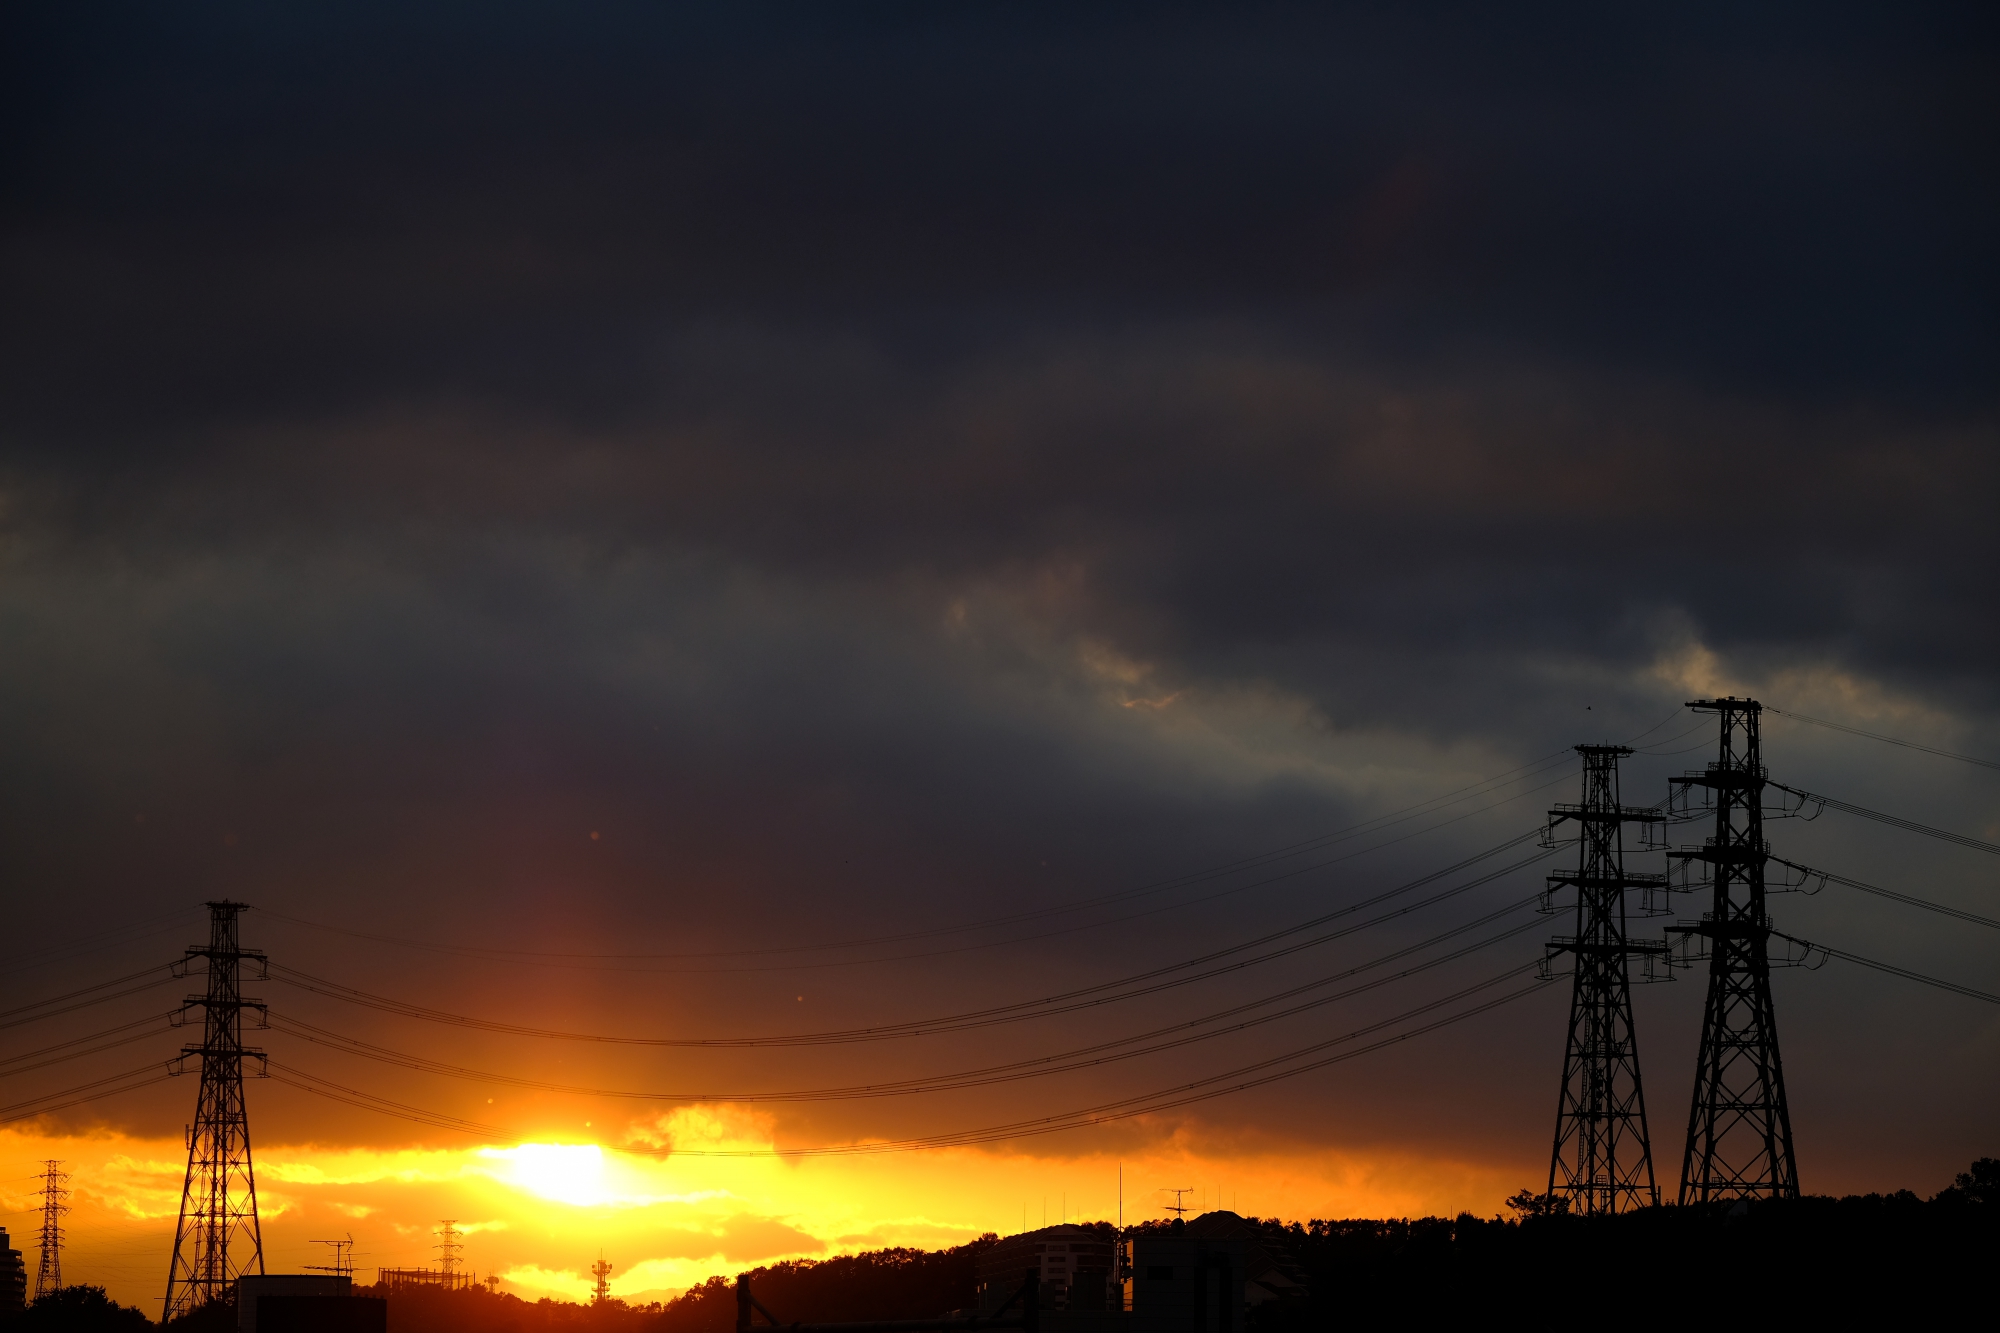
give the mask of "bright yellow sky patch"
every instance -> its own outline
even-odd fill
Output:
[[[269,1272],[328,1262],[324,1240],[353,1234],[362,1279],[384,1266],[435,1266],[440,1218],[454,1217],[464,1235],[466,1265],[526,1297],[587,1298],[599,1250],[613,1264],[612,1291],[627,1298],[658,1299],[709,1277],[784,1258],[817,1257],[891,1245],[938,1247],[1063,1220],[1116,1219],[1120,1157],[1061,1149],[1052,1142],[1006,1153],[969,1151],[809,1159],[652,1157],[621,1154],[593,1144],[468,1145],[390,1150],[282,1145],[259,1148],[256,1157]],[[1161,1216],[1162,1186],[1194,1187],[1191,1204],[1294,1218],[1499,1210],[1501,1198],[1528,1180],[1522,1165],[1489,1166],[1387,1155],[1371,1157],[1287,1146],[1225,1152],[1203,1151],[1179,1134],[1124,1156],[1124,1215],[1128,1222]],[[33,1173],[45,1157],[64,1159],[76,1192],[64,1268],[71,1281],[102,1282],[117,1298],[158,1314],[185,1160],[176,1141],[141,1141],[115,1135],[61,1139],[0,1131],[0,1176],[14,1178],[0,1193],[14,1242],[35,1263]],[[726,1107],[673,1113],[656,1129],[684,1147],[769,1143],[761,1117]]]

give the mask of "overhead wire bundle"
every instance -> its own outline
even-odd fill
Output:
[[[1255,967],[1378,926],[1459,896],[1545,857],[1545,850],[1413,902],[1403,903],[1357,923],[1346,919],[1477,865],[1533,839],[1540,830],[1532,830],[1437,871],[1311,919],[1203,955],[1102,983],[992,1008],[858,1030],[774,1037],[621,1038],[530,1029],[413,1006],[276,964],[272,979],[405,1016],[537,1037],[635,1044],[710,1046],[821,1045],[925,1035],[1049,1017],[1149,995]],[[1257,1027],[1413,976],[1523,931],[1531,922],[1436,959],[1271,1013],[1254,1012],[1337,983],[1477,928],[1534,902],[1532,896],[1376,960],[1199,1018],[1025,1061],[903,1081],[881,1095],[908,1095],[1085,1068]],[[1262,867],[1365,834],[1391,832],[1414,817],[1440,814],[1471,801],[1476,808],[1375,843],[1368,851],[1418,836],[1493,806],[1478,799],[1567,763],[1567,756],[1557,755],[1385,817],[1170,881],[1163,886],[1198,884],[1223,873]],[[0,1061],[0,1078],[146,1039],[171,1015],[155,1014]],[[1,1014],[0,1021],[28,1022],[138,993],[176,980],[175,965],[164,964]],[[27,1118],[129,1090],[170,1076],[164,1063],[121,1073],[0,1109],[0,1120]],[[279,1031],[337,1049],[464,1077],[535,1083],[456,1067],[367,1043],[282,1015]],[[835,1088],[764,1094],[772,1100],[836,1099],[866,1094],[866,1090]],[[1284,870],[1233,892],[1331,866],[1342,857]],[[1094,899],[1117,902],[1162,887],[1158,884]],[[273,1075],[313,1081],[307,1072],[274,1063]],[[661,1100],[690,1100],[701,1094],[639,1093]],[[1011,923],[1045,914],[1019,912],[1001,920]],[[555,1087],[610,1096],[610,1090]],[[1297,936],[1344,921],[1305,940]]]
[[[1543,835],[1540,825],[1435,871],[1250,939],[1101,982],[995,1006],[880,1024],[776,1035],[606,1034],[545,1028],[462,1014],[388,997],[274,962],[270,978],[295,990],[411,1020],[514,1037],[617,1046],[723,1050],[822,1047],[902,1040],[1048,1019],[1140,999],[1242,972],[1384,926],[1507,877],[1554,854],[1552,845],[1419,898],[1408,895],[1481,866]],[[604,1089],[481,1070],[358,1039],[289,1013],[272,1014],[272,1029],[287,1038],[371,1061],[451,1078],[574,1095],[673,1102],[807,1102],[899,1097],[983,1087],[1085,1070],[1228,1037],[1331,1006],[1467,958],[1533,929],[1532,917],[1425,959],[1417,957],[1525,910],[1541,897],[1533,893],[1356,964],[1190,1018],[1036,1056],[930,1075],[799,1089]],[[1014,944],[1117,923],[1287,881],[1431,832],[1568,779],[1566,751],[1386,816],[1184,875],[1068,903],[951,925],[794,946],[678,953],[561,953],[421,943],[343,930],[336,933],[498,962],[527,962],[555,966],[790,958],[789,962],[686,971],[848,966],[854,963],[806,961],[810,956],[1008,930],[1196,888],[1205,892],[1134,912],[999,941]],[[904,1139],[795,1148],[703,1150],[704,1155],[816,1155],[909,1151],[1037,1135],[1164,1111],[1292,1078],[1426,1035],[1533,994],[1553,982],[1544,975],[1497,996],[1486,994],[1538,968],[1538,958],[1332,1037],[1195,1080],[1073,1110],[969,1130]],[[272,1058],[269,1077],[315,1096],[501,1142],[517,1140],[501,1128],[397,1102]],[[137,1043],[166,1030],[170,1010],[0,1059],[0,1080]],[[143,993],[176,980],[175,966],[163,964],[0,1013],[0,1031]],[[163,1061],[0,1108],[0,1124],[30,1118],[149,1085],[171,1076]],[[1999,846],[1782,784],[1770,784],[1809,803],[1992,854]],[[1808,876],[1973,924],[2000,929],[2000,920],[1783,860]],[[1836,958],[1979,1000],[2000,1003],[2000,996],[1790,935],[1780,935],[1825,958]],[[1991,768],[1985,761],[1793,714],[1785,715]],[[993,946],[978,942],[925,953],[861,959],[871,964]],[[1288,865],[1355,839],[1370,842],[1355,852]],[[1558,768],[1566,770],[1549,782],[1526,785]],[[694,1154],[672,1147],[624,1151]],[[1493,800],[1512,785],[1525,790]]]

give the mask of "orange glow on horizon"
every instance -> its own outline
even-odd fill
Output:
[[[281,1144],[258,1149],[257,1165],[267,1270],[281,1273],[326,1260],[312,1240],[353,1234],[361,1281],[379,1267],[435,1266],[438,1218],[455,1217],[466,1234],[466,1265],[526,1298],[587,1299],[590,1262],[601,1248],[615,1264],[612,1291],[628,1301],[664,1300],[707,1278],[785,1259],[818,1258],[895,1245],[936,1248],[1062,1220],[1116,1220],[1121,1163],[1126,1222],[1161,1216],[1164,1186],[1196,1187],[1190,1203],[1288,1219],[1499,1211],[1502,1199],[1529,1178],[1524,1164],[1483,1164],[1390,1153],[1370,1155],[1297,1145],[1205,1146],[1186,1124],[1135,1151],[1058,1153],[1059,1145],[818,1159],[649,1157],[620,1154],[590,1142],[371,1148]],[[158,1315],[185,1162],[178,1142],[107,1134],[55,1137],[0,1130],[0,1176],[17,1178],[0,1193],[13,1237],[31,1265],[35,1200],[27,1176],[48,1156],[66,1161],[75,1191],[64,1268],[72,1281],[104,1284],[116,1298]],[[657,1133],[685,1145],[770,1143],[765,1117],[737,1107],[684,1108],[660,1119]]]

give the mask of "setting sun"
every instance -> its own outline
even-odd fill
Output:
[[[495,1178],[542,1199],[578,1206],[592,1206],[614,1202],[616,1197],[605,1186],[603,1152],[597,1145],[530,1144],[508,1149],[484,1148],[479,1156],[505,1163]]]

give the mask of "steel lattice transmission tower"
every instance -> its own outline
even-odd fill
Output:
[[[1679,1196],[1681,1204],[1731,1199],[1797,1197],[1799,1190],[1772,996],[1765,869],[1769,854],[1763,831],[1766,776],[1760,753],[1760,703],[1732,698],[1689,702],[1689,708],[1719,715],[1720,755],[1705,771],[1673,779],[1673,804],[1677,815],[1712,809],[1715,832],[1702,846],[1668,854],[1687,868],[1701,867],[1713,884],[1713,905],[1697,925],[1675,927],[1694,956],[1706,951],[1711,965]]]
[[[202,1044],[184,1046],[180,1064],[198,1056],[202,1073],[195,1120],[188,1133],[188,1163],[162,1322],[220,1300],[233,1300],[236,1278],[246,1273],[262,1274],[264,1269],[243,1078],[244,1062],[252,1060],[261,1076],[265,1053],[242,1045],[244,1010],[264,1016],[264,1003],[241,996],[242,964],[246,959],[262,966],[265,955],[239,946],[238,919],[246,904],[210,901],[211,933],[208,946],[188,948],[186,960],[205,959],[208,983],[206,996],[190,996],[183,1010],[201,1005],[205,1012]]]
[[[1618,760],[1633,752],[1625,746],[1576,746],[1584,761],[1581,804],[1557,806],[1549,812],[1551,834],[1565,820],[1578,826],[1579,858],[1577,871],[1550,874],[1548,903],[1561,888],[1575,889],[1575,933],[1549,942],[1550,956],[1572,955],[1574,986],[1548,1189],[1550,1197],[1566,1198],[1572,1211],[1588,1214],[1615,1213],[1658,1203],[1631,1004],[1630,958],[1663,956],[1665,943],[1631,941],[1627,931],[1627,892],[1636,888],[1658,896],[1665,887],[1664,875],[1626,872],[1622,832],[1625,823],[1662,824],[1661,811],[1621,805]]]
[[[440,1251],[440,1272],[449,1278],[459,1272],[459,1265],[463,1262],[461,1252],[465,1246],[457,1239],[462,1233],[456,1226],[455,1219],[444,1219],[441,1223],[441,1229],[433,1234],[442,1236],[442,1244],[432,1247]]]
[[[35,1300],[59,1292],[64,1286],[61,1270],[61,1250],[64,1232],[59,1219],[70,1211],[66,1201],[71,1192],[65,1187],[70,1175],[60,1170],[60,1160],[46,1160],[41,1193],[43,1204],[40,1238],[40,1255],[34,1291]]]

